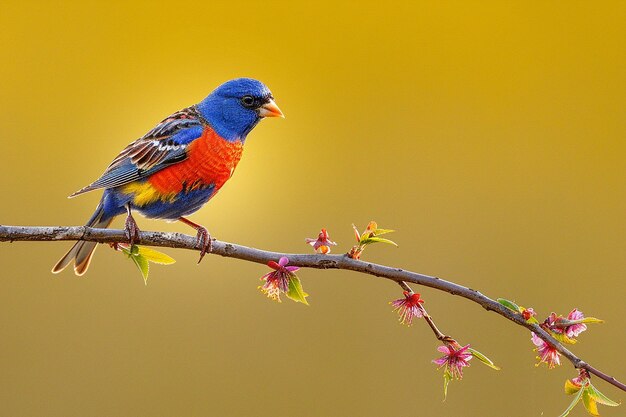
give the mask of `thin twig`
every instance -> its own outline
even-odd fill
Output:
[[[425,320],[433,332],[435,336],[438,340],[443,341],[452,340],[449,336],[444,335],[438,328],[431,317],[421,303],[419,307],[423,315],[424,320]],[[403,281],[398,281],[399,286],[405,291],[408,291],[409,293],[413,293],[413,291],[407,283]]]
[[[265,264],[271,260],[276,260],[283,256],[288,256],[291,264],[303,267],[322,269],[339,269],[350,270],[392,280],[398,283],[404,281],[432,288],[465,298],[480,305],[488,311],[492,311],[533,332],[543,340],[552,346],[572,363],[575,368],[582,368],[620,389],[626,392],[626,385],[586,363],[571,352],[537,324],[528,323],[520,314],[508,309],[496,301],[475,290],[435,277],[391,267],[349,258],[345,255],[299,254],[287,254],[261,250],[226,242],[214,241],[212,254]],[[84,226],[68,227],[40,227],[0,226],[0,241],[47,241],[82,240],[103,243],[128,242],[123,230],[97,229]],[[195,237],[177,233],[149,232],[140,232],[139,240],[135,243],[152,246],[200,250]]]

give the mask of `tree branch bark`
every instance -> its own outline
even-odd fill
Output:
[[[529,323],[518,313],[513,312],[494,300],[475,290],[438,278],[401,269],[349,258],[347,255],[289,254],[267,251],[215,240],[211,254],[265,264],[271,260],[276,261],[282,256],[288,256],[290,264],[302,267],[321,269],[338,269],[349,270],[392,280],[404,287],[401,282],[412,283],[432,288],[465,298],[478,304],[488,311],[492,311],[509,320],[535,333],[543,340],[551,345],[573,364],[574,368],[581,368],[626,392],[626,385],[585,362],[565,347],[538,325]],[[128,241],[123,230],[103,229],[95,229],[84,226],[66,227],[40,227],[6,226],[0,225],[0,241],[8,242],[21,241],[71,241],[82,240],[103,243],[119,243]],[[141,231],[139,240],[134,243],[150,246],[200,250],[196,245],[196,238],[185,234]]]

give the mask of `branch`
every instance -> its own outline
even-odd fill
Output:
[[[282,256],[287,256],[291,264],[303,267],[322,269],[341,269],[354,271],[392,280],[404,287],[401,282],[412,283],[432,288],[465,298],[478,304],[488,311],[492,311],[520,326],[527,328],[553,347],[571,362],[574,367],[584,369],[620,389],[626,392],[626,385],[588,364],[566,348],[537,324],[528,323],[521,315],[508,309],[496,301],[475,290],[435,277],[369,262],[352,259],[345,255],[299,254],[287,254],[262,250],[215,240],[212,247],[212,254],[265,264],[271,260],[275,261]],[[123,230],[97,229],[84,226],[70,227],[38,227],[4,226],[0,225],[0,241],[71,241],[82,240],[103,243],[119,243],[128,241]],[[140,232],[139,240],[135,243],[151,246],[198,250],[195,237],[177,233],[151,232]],[[429,325],[438,338],[443,335],[430,320]]]
[[[427,312],[425,308],[421,305],[419,305],[420,310],[422,311],[424,320],[425,320],[431,329],[437,339],[441,341],[445,341],[450,339],[450,337],[443,334],[438,328],[434,322],[432,318]],[[408,291],[409,293],[413,293],[413,291],[409,285],[404,281],[398,281],[399,286],[405,291]]]

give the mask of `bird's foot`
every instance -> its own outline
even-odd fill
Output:
[[[135,242],[139,240],[139,231],[140,231],[136,222],[131,214],[128,214],[125,223],[125,234],[129,241],[131,249]]]
[[[196,245],[200,247],[201,251],[200,252],[200,256],[198,261],[198,265],[201,262],[206,253],[212,252],[212,240],[211,236],[206,228],[201,226],[197,228]]]
[[[196,246],[201,250],[199,259],[198,264],[201,262],[206,253],[212,252],[212,239],[207,229],[200,225],[195,223],[188,219],[184,217],[180,217],[179,221],[193,228],[197,231],[196,240]]]

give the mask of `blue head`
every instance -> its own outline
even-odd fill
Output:
[[[197,106],[198,110],[220,136],[229,141],[239,140],[244,141],[247,135],[263,117],[283,117],[282,113],[274,102],[271,92],[264,84],[256,80],[248,78],[238,78],[224,83],[217,88]]]

